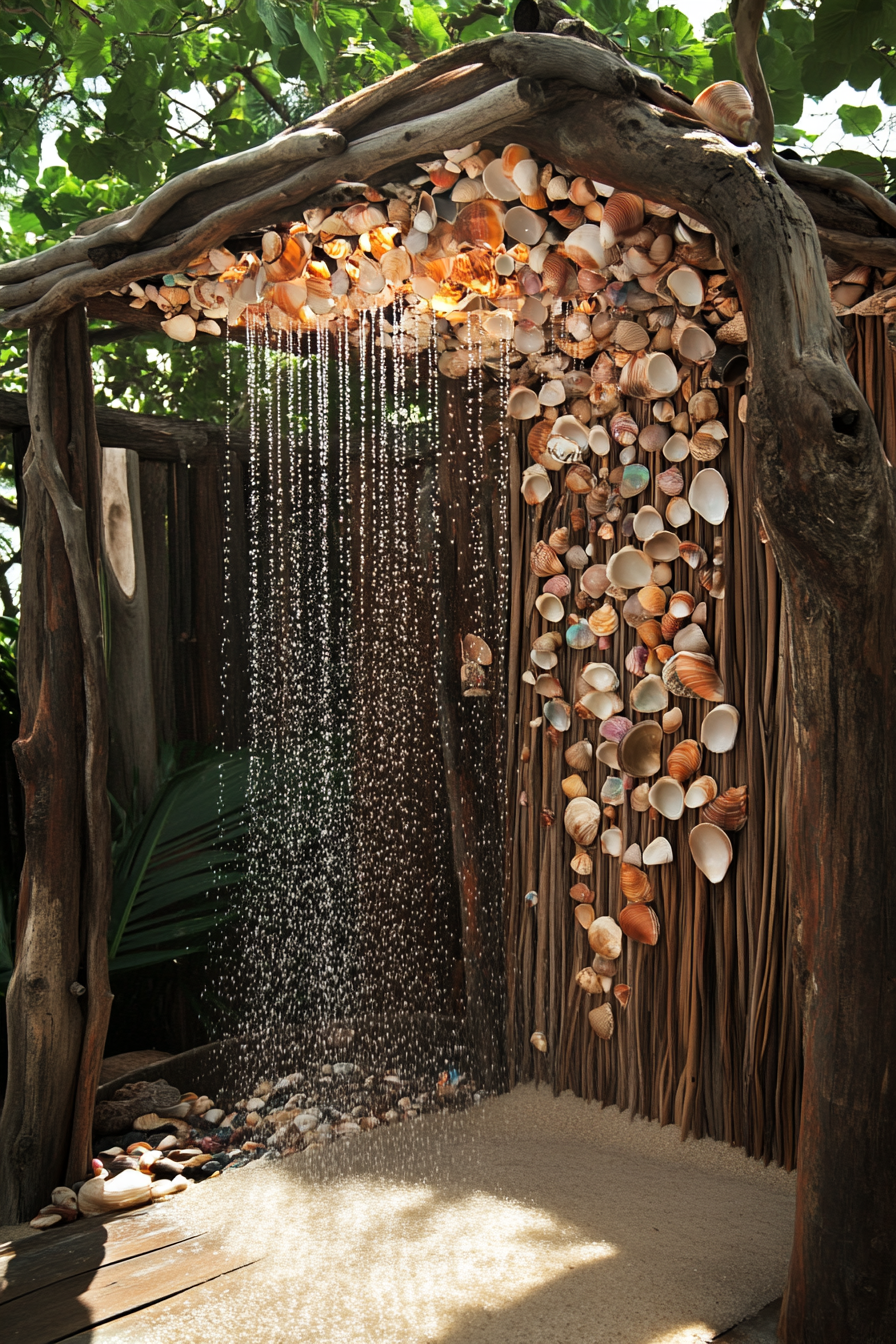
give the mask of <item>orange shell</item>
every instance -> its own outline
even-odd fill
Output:
[[[602,225],[611,229],[615,238],[636,232],[644,222],[644,211],[642,198],[632,193],[616,190],[605,203],[602,218]],[[602,237],[604,232],[602,226]]]
[[[570,897],[578,904],[593,904],[595,897],[595,892],[589,889],[585,883],[576,883],[570,890]]]
[[[710,656],[679,651],[665,666],[663,676],[664,681],[673,694],[690,698],[697,698],[719,702],[724,700],[724,686],[715,668],[714,661]]]
[[[701,820],[711,823],[727,831],[736,832],[742,829],[748,819],[748,792],[747,785],[730,788],[705,805],[701,811]]]
[[[661,629],[664,639],[671,640],[681,627],[681,620],[677,617],[665,612],[661,619]]]
[[[579,926],[586,930],[589,928],[594,919],[594,912],[593,907],[589,904],[581,904],[576,906],[574,913],[574,917]]]
[[[542,419],[535,422],[527,437],[527,447],[530,455],[537,464],[540,460],[547,449],[547,444],[552,432],[552,424],[546,420]]]
[[[619,625],[618,614],[615,608],[606,602],[599,608],[590,614],[588,623],[593,632],[599,636],[609,636],[617,630]]]
[[[550,252],[545,259],[541,274],[541,278],[545,289],[557,297],[569,297],[578,289],[578,279],[576,271],[566,259],[555,252]]]
[[[638,595],[642,608],[652,616],[658,616],[665,610],[666,602],[665,592],[655,584],[650,584],[639,590]]]
[[[489,199],[480,199],[467,205],[459,212],[453,228],[455,242],[486,246],[494,251],[504,242],[504,229],[503,225],[504,209],[499,202]]]
[[[651,946],[655,945],[659,939],[660,925],[657,915],[649,904],[629,904],[620,911],[617,922],[629,939]]]
[[[662,641],[662,629],[660,624],[655,620],[651,619],[643,623],[637,627],[638,636],[644,646],[650,649],[656,648]]]
[[[620,881],[621,890],[627,901],[635,903],[647,903],[653,901],[653,891],[647,874],[641,869],[631,864],[622,862],[621,866]]]
[[[667,774],[680,783],[682,783],[696,773],[702,761],[703,750],[699,743],[693,739],[685,739],[671,750],[667,759]]]
[[[715,83],[704,90],[694,99],[693,110],[713,129],[736,140],[746,140],[750,138],[754,113],[753,103],[747,90],[739,82],[726,80]]]
[[[626,984],[618,984],[613,988],[613,993],[622,1008],[626,1008],[630,997],[631,992],[630,987]]]

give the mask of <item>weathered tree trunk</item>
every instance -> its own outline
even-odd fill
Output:
[[[146,809],[154,791],[158,748],[153,690],[148,586],[143,541],[139,458],[131,449],[104,448],[103,510],[105,571],[109,613],[108,652],[110,741],[109,790],[121,806],[129,806],[134,795],[140,811]]]
[[[0,1127],[0,1218],[10,1223],[32,1215],[54,1185],[83,1175],[88,1157],[93,1107],[110,1007],[106,941],[111,885],[110,822],[106,792],[107,714],[97,573],[100,560],[100,451],[94,425],[86,325],[82,310],[36,330],[31,343],[29,398],[32,438],[24,472],[28,503],[23,551],[23,596],[18,672],[23,724],[14,750],[25,790],[26,860],[19,903],[16,965],[6,1000],[11,1072]]]

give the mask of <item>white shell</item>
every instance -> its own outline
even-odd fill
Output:
[[[674,532],[663,530],[658,532],[645,543],[644,549],[647,555],[655,562],[670,562],[678,558],[679,552],[679,540]]]
[[[677,529],[685,525],[690,521],[692,514],[691,506],[683,497],[678,496],[671,499],[666,507],[665,518],[670,527]]]
[[[622,853],[623,835],[622,831],[617,827],[610,827],[600,835],[600,845],[602,852],[612,857],[620,857]]]
[[[613,554],[608,561],[606,573],[609,581],[619,587],[627,589],[644,587],[650,583],[653,570],[651,559],[642,551],[636,547],[626,546]]]
[[[667,284],[670,291],[681,303],[688,307],[696,307],[703,304],[704,296],[704,286],[700,274],[690,266],[679,266],[667,276]]]
[[[590,429],[588,444],[592,452],[599,456],[605,456],[610,453],[611,444],[609,436],[605,427],[601,425],[597,425]]]
[[[654,536],[663,531],[663,525],[662,518],[658,511],[651,506],[647,505],[642,507],[635,516],[634,525],[634,534],[640,540],[647,542]],[[676,556],[677,554],[677,541],[676,543]]]
[[[703,822],[697,825],[689,834],[688,842],[695,864],[711,883],[717,883],[722,881],[733,859],[733,850],[730,839],[724,830],[710,823]]]
[[[661,678],[654,675],[647,675],[633,687],[630,697],[631,708],[641,713],[652,714],[666,709],[669,700],[668,691]]]
[[[700,738],[709,751],[719,754],[729,751],[734,745],[738,732],[740,717],[738,709],[730,704],[720,704],[709,712],[701,725]]]
[[[590,686],[599,691],[613,691],[619,686],[619,679],[615,669],[610,665],[604,662],[591,662],[582,669],[582,677]]]
[[[643,862],[645,866],[663,865],[673,862],[673,852],[669,842],[664,836],[659,836],[650,843],[643,851]]]
[[[505,231],[511,238],[528,246],[534,246],[539,242],[546,229],[547,221],[541,216],[535,213],[524,206],[520,205],[510,209],[504,217],[504,225]]]
[[[529,387],[516,386],[510,392],[507,403],[507,414],[514,419],[530,419],[536,417],[540,414],[539,398]]]
[[[715,468],[704,468],[695,474],[688,493],[688,501],[692,509],[712,525],[720,525],[724,520],[728,511],[729,499],[727,487],[723,478]]]
[[[688,440],[684,434],[676,432],[664,443],[662,450],[663,455],[669,462],[677,462],[685,460],[690,455],[690,446]]]
[[[552,593],[542,593],[536,600],[535,605],[540,614],[549,622],[558,622],[562,620],[565,614],[565,609],[562,601]]]
[[[661,815],[671,820],[677,820],[683,815],[685,795],[681,784],[671,776],[661,776],[650,788],[648,796],[650,806],[654,807]]]

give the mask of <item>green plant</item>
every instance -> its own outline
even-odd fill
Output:
[[[158,788],[148,808],[141,816],[111,800],[116,824],[113,842],[113,897],[109,933],[110,972],[114,973],[200,952],[207,946],[206,934],[235,917],[238,909],[219,895],[225,889],[240,884],[245,876],[239,843],[250,827],[248,794],[251,759],[248,752],[207,752],[180,769],[175,748],[162,748]]]

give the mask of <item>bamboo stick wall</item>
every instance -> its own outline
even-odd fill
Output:
[[[508,763],[510,834],[506,909],[510,1083],[533,1078],[680,1128],[683,1135],[708,1136],[744,1147],[749,1154],[791,1169],[797,1161],[802,1059],[799,1007],[790,951],[792,926],[786,845],[790,735],[786,619],[771,549],[762,542],[753,496],[750,447],[735,410],[745,387],[715,390],[730,437],[714,465],[726,479],[732,503],[721,529],[713,529],[695,514],[680,536],[698,542],[711,557],[716,532],[724,546],[726,597],[708,602],[707,634],[725,687],[725,700],[739,708],[742,722],[733,751],[717,757],[705,751],[700,771],[716,778],[720,789],[748,784],[750,820],[732,840],[736,857],[721,885],[711,886],[696,868],[688,848],[687,833],[701,818],[690,810],[677,823],[623,806],[616,817],[627,845],[665,835],[673,845],[674,863],[651,869],[661,933],[655,948],[625,939],[616,982],[631,986],[629,1006],[622,1010],[611,996],[617,1026],[611,1040],[601,1040],[589,1029],[588,1010],[599,1002],[577,986],[575,975],[592,961],[586,931],[575,922],[568,890],[579,879],[569,866],[576,847],[563,828],[565,748],[587,734],[597,745],[599,724],[574,717],[559,746],[549,742],[545,727],[530,729],[544,703],[523,683]],[[515,584],[510,618],[521,672],[527,665],[531,645],[548,627],[533,607],[540,585],[527,564],[532,546],[569,521],[571,501],[557,485],[541,509],[521,508],[513,541]],[[890,457],[896,445],[896,369],[880,320],[850,319],[856,331],[849,362],[879,424]],[[626,714],[636,723],[642,716],[627,708],[634,679],[623,667],[638,635],[621,620],[611,649],[575,651],[563,644],[556,673],[572,703],[576,675],[592,657],[605,658],[619,673]],[[593,847],[594,873],[583,880],[596,892],[595,915],[617,915],[624,901],[619,889],[619,862]],[[710,702],[675,699],[685,715],[680,729],[664,741],[664,753],[682,738],[697,738]],[[639,450],[638,460],[651,468],[651,485],[629,507],[651,503],[663,513],[667,500],[652,479],[669,464]],[[694,571],[676,561],[672,584],[707,600]],[[609,772],[594,756],[585,780],[594,799]],[[578,534],[569,540],[595,543],[594,561],[605,561],[620,544]],[[642,427],[649,422],[650,405],[633,401],[625,406]],[[520,471],[530,463],[523,435],[512,447]],[[549,1049],[542,1055],[529,1042],[533,1030],[545,1031]],[[553,826],[540,824],[543,807],[557,814]],[[687,491],[695,463],[680,463]],[[539,896],[534,907],[523,899],[531,889]]]

